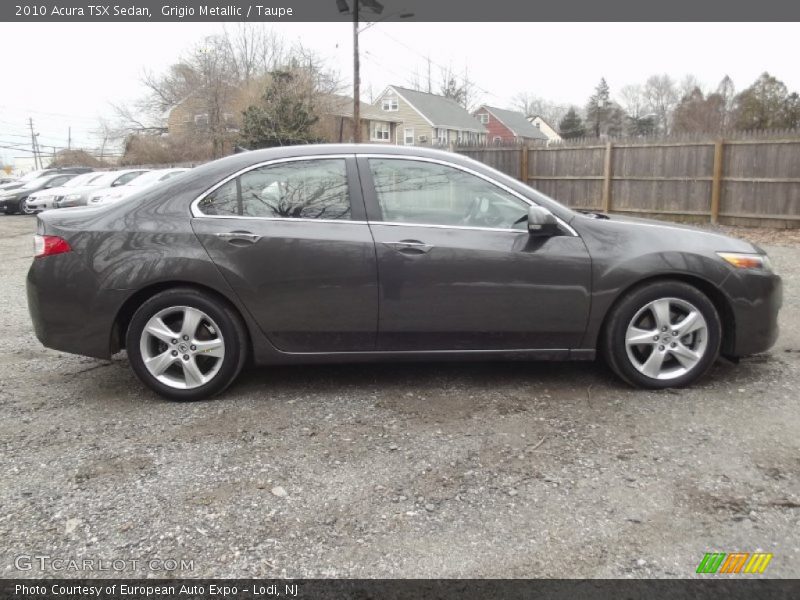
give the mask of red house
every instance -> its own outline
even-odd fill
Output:
[[[521,112],[496,108],[487,105],[483,105],[473,112],[473,116],[481,122],[487,129],[487,143],[492,144],[502,144],[525,143],[537,141],[542,142],[547,142],[548,138],[540,129],[531,124]]]

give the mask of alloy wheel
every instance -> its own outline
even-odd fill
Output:
[[[670,297],[653,300],[637,311],[627,327],[625,337],[625,348],[631,364],[642,374],[652,379],[669,380],[681,377],[697,366],[704,356],[708,347],[708,324],[699,309],[688,301],[678,298]]]
[[[175,389],[192,389],[207,384],[218,374],[225,356],[225,343],[218,325],[204,312],[196,308],[187,306],[176,306],[161,310],[150,318],[142,331],[140,339],[140,350],[144,366],[153,377],[163,384]]]

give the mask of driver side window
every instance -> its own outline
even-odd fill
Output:
[[[369,162],[383,221],[427,225],[480,227],[526,230],[527,203],[487,181],[464,171],[445,165],[415,160],[371,158]]]

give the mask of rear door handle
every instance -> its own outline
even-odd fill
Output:
[[[260,240],[261,236],[259,235],[244,231],[235,231],[229,232],[216,233],[215,236],[234,245],[253,244]]]
[[[415,254],[424,254],[429,252],[434,246],[417,240],[404,240],[396,242],[383,242],[384,245],[404,254],[414,255]]]

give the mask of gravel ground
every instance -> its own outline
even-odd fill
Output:
[[[0,576],[85,576],[93,573],[55,569],[20,571],[13,566],[18,555],[43,555],[63,559],[126,560],[125,576],[284,577],[689,577],[706,551],[763,551],[775,553],[766,576],[800,577],[800,406],[800,246],[788,237],[767,248],[786,285],[781,337],[772,352],[732,365],[720,362],[699,386],[681,391],[639,392],[617,382],[602,364],[494,363],[280,367],[247,373],[221,399],[193,404],[168,403],[137,383],[124,360],[101,361],[46,350],[34,338],[25,303],[24,279],[30,260],[33,220],[22,216],[0,217],[0,300],[5,309],[0,320],[0,540]],[[172,558],[193,561],[192,570],[165,571],[145,561]]]

